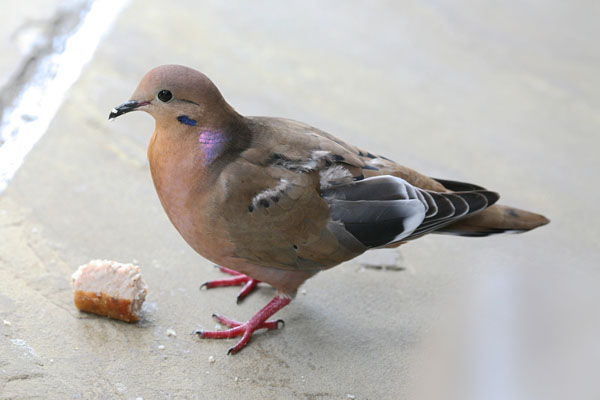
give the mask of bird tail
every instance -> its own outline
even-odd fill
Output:
[[[448,234],[472,237],[479,237],[502,233],[519,233],[531,230],[544,225],[548,224],[550,220],[539,214],[534,213],[503,205],[494,205],[481,212],[463,219],[453,224],[444,227],[434,232],[437,233]]]

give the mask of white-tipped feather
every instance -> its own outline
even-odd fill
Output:
[[[353,177],[348,169],[341,165],[335,165],[320,172],[320,184],[321,190],[324,190],[334,186],[345,184],[349,183],[353,181]]]
[[[280,179],[278,185],[273,188],[269,188],[261,192],[254,196],[252,200],[252,205],[257,208],[261,201],[268,201],[275,197],[281,196],[281,194],[285,192],[290,186],[290,182],[285,179]]]

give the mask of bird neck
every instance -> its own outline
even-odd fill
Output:
[[[233,140],[232,135],[217,129],[202,129],[198,137],[199,144],[204,156],[202,161],[205,167],[207,167],[212,164],[215,160],[223,154],[232,140]]]
[[[150,142],[148,155],[151,166],[158,170],[169,170],[173,177],[180,174],[199,177],[217,176],[220,170],[249,146],[251,141],[251,132],[244,117],[236,113],[218,121],[196,120],[186,115],[180,116],[175,123],[163,125],[157,122],[155,132]],[[193,125],[189,121],[193,121]]]

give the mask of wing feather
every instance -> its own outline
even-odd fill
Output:
[[[323,196],[330,206],[330,218],[343,224],[347,231],[364,245],[370,248],[390,245],[402,241],[415,239],[484,209],[497,200],[498,194],[480,188],[475,185],[452,183],[454,188],[474,188],[470,191],[456,192],[436,192],[417,188],[400,178],[391,176],[377,176],[346,184],[331,187],[323,191]]]

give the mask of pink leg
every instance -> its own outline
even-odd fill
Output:
[[[205,287],[208,289],[216,287],[220,287],[244,285],[240,291],[237,296],[237,303],[240,303],[256,286],[260,281],[259,281],[248,276],[240,273],[236,271],[225,267],[217,266],[222,272],[227,273],[234,276],[232,278],[217,280],[209,281],[202,284],[200,288]]]
[[[254,331],[258,329],[278,329],[278,325],[281,320],[275,321],[265,321],[270,317],[291,302],[291,298],[277,294],[271,301],[249,320],[243,323],[215,314],[214,317],[221,323],[231,328],[221,331],[196,331],[200,338],[232,338],[238,336],[242,336],[241,340],[233,347],[229,349],[228,354],[235,354],[245,346],[249,341]]]

